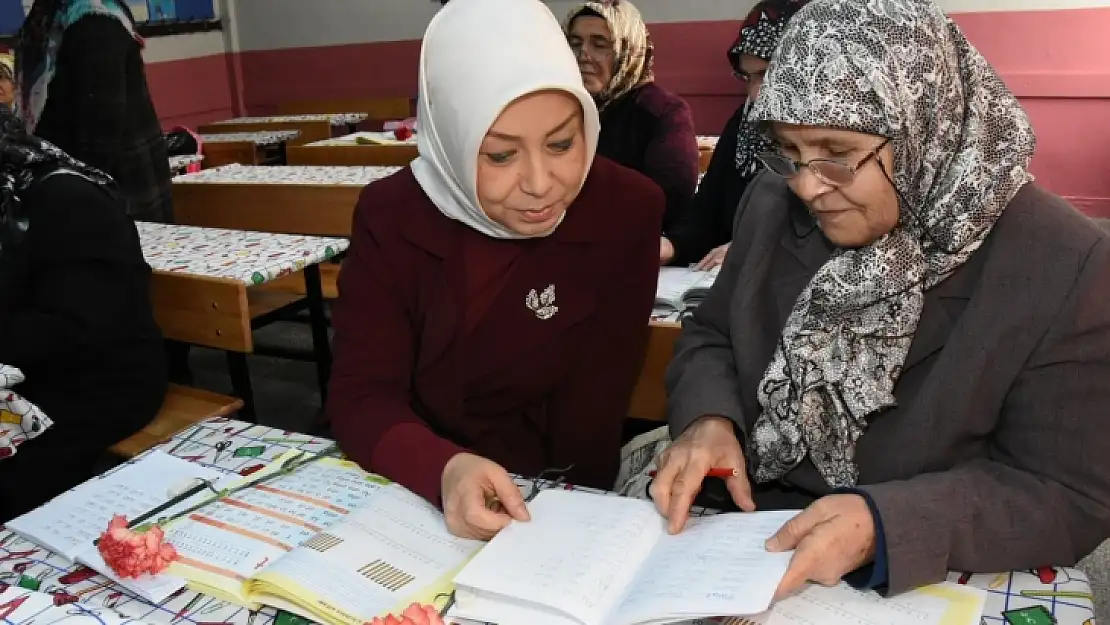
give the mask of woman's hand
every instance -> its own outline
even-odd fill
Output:
[[[659,512],[669,520],[668,529],[672,534],[681,531],[687,521],[693,501],[700,489],[708,470],[712,468],[730,468],[738,470],[738,475],[726,479],[726,486],[733,500],[740,509],[749,512],[755,509],[747,476],[744,456],[730,420],[719,416],[705,416],[695,420],[662,455],[659,468],[650,489],[650,494]]]
[[[730,246],[731,245],[726,243],[711,250],[695,267],[696,270],[703,271],[707,271],[721,265],[724,261]]]
[[[452,534],[464,538],[489,540],[513,520],[528,521],[530,517],[519,489],[504,468],[490,460],[466,452],[457,454],[448,461],[441,478],[441,491],[447,527]]]
[[[776,591],[775,600],[783,598],[803,588],[807,581],[834,587],[846,575],[873,561],[875,553],[875,529],[873,516],[865,499],[857,494],[838,494],[821,497],[784,525],[767,543],[767,550],[777,552],[795,549],[788,570]]]
[[[674,258],[675,252],[673,245],[666,237],[661,237],[660,250],[660,266],[665,265],[671,261]]]

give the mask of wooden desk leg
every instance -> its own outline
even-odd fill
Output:
[[[319,265],[312,265],[305,268],[304,274],[313,341],[313,348],[316,364],[319,387],[322,403],[326,403],[327,397],[327,388],[331,373],[332,357],[328,333],[328,323],[325,311]]]
[[[247,354],[240,352],[226,351],[226,356],[234,395],[244,401],[244,405],[240,412],[241,419],[251,423],[257,423],[252,385],[247,360]]]

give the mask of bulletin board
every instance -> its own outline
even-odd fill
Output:
[[[216,14],[213,0],[125,0],[137,22],[154,24],[161,23],[202,21],[215,19]],[[27,12],[34,0],[0,0],[0,36],[17,34]]]

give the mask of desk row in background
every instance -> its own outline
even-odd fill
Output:
[[[144,255],[153,270],[172,273],[184,273],[201,276],[237,280],[249,285],[258,285],[302,270],[307,266],[318,264],[333,258],[347,249],[349,243],[346,239],[232,230],[143,222],[136,222]]]
[[[336,166],[246,166],[233,164],[221,167],[208,169],[198,173],[179,176],[174,179],[174,184],[228,184],[273,185],[282,184],[301,185],[364,186],[374,181],[388,176],[398,171],[400,167],[380,167],[374,166],[358,167]]]
[[[313,114],[240,117],[211,123],[210,125],[264,124],[269,123],[327,121],[333,126],[348,126],[358,124],[368,119],[368,114],[362,113],[336,113],[332,114]]]

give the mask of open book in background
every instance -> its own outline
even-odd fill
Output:
[[[561,490],[541,492],[529,505],[532,521],[512,524],[500,533],[455,577],[457,602],[451,614],[464,619],[509,625],[630,625],[679,622],[711,616],[755,614],[766,610],[787,568],[792,553],[769,553],[763,543],[797,511],[724,514],[691,519],[686,529],[676,536],[666,534],[665,522],[649,501]]]
[[[120,579],[104,562],[94,542],[106,529],[113,515],[123,515],[132,520],[173,498],[174,491],[198,479],[219,482],[227,474],[155,450],[111,472],[93,479],[59,496],[42,506],[5,524],[9,530],[45,547],[71,561],[86,565],[146,599],[158,604],[185,586],[185,579],[171,575],[145,576],[138,579]],[[168,515],[201,502],[213,494],[206,490],[166,511]]]
[[[253,609],[266,604],[328,625],[359,625],[377,616],[399,611],[414,601],[431,602],[436,595],[450,589],[451,577],[483,544],[450,536],[441,513],[419,497],[346,461],[325,457],[290,473],[229,495],[167,525],[167,539],[181,555],[169,571],[188,580],[192,589]]]
[[[671,310],[681,312],[697,306],[705,297],[712,286],[718,274],[719,268],[708,271],[697,271],[691,268],[675,267],[662,267],[660,271],[654,308],[657,311]]]

